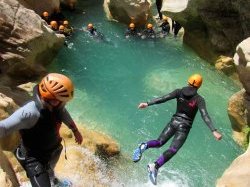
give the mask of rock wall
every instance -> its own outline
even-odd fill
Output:
[[[0,50],[0,76],[2,77],[8,75],[21,81],[25,79],[31,78],[39,75],[45,72],[44,65],[48,65],[55,55],[59,48],[63,45],[64,37],[61,35],[56,35],[34,11],[26,8],[15,0],[0,0],[0,43],[1,41]],[[5,84],[8,84],[8,81],[4,80],[1,78]]]
[[[15,174],[15,173],[9,161],[4,153],[0,147],[0,181],[1,187],[16,187],[20,186]]]
[[[34,10],[37,14],[42,15],[43,12],[46,11],[49,13],[52,13],[55,8],[59,8],[60,6],[60,0],[44,0],[40,1],[34,0],[18,0],[19,2],[27,8]]]
[[[130,24],[128,23],[133,22],[137,25],[144,25],[147,21],[147,20],[150,15],[150,11],[151,1],[149,0],[126,0],[122,1],[118,0],[104,0],[104,9],[108,18],[112,20],[112,19],[123,23]]]
[[[234,62],[236,66],[237,72],[244,89],[239,92],[235,94],[230,98],[228,110],[231,123],[232,123],[234,139],[241,144],[245,142],[249,142],[249,131],[244,131],[245,129],[250,127],[250,38],[243,41],[237,46],[235,55],[234,56]],[[242,155],[235,159],[231,165],[224,173],[217,183],[217,187],[238,187],[238,186],[242,187],[246,187],[250,186],[250,179],[249,181],[250,171],[249,167],[250,163],[250,145],[248,145],[247,151]]]
[[[247,151],[243,154],[234,160],[230,166],[224,173],[222,177],[217,181],[217,183],[216,187],[248,187],[250,186],[250,182],[249,178],[250,174],[250,166],[249,168],[250,162],[250,146]]]
[[[187,1],[185,0],[178,1],[178,3],[174,4],[172,0],[163,0],[163,4],[162,11],[167,15],[178,21],[185,29],[185,34],[183,40],[187,44],[192,48],[202,57],[210,61],[210,62],[214,62],[219,55],[232,56],[234,52],[236,47],[241,41],[250,36],[250,12],[248,11],[250,7],[250,1],[238,0],[189,0],[187,5],[186,5]],[[184,11],[177,13],[172,13],[177,11],[175,11],[175,7],[176,5],[176,10],[180,10],[187,6],[187,7]]]
[[[246,92],[244,95],[244,104],[246,111],[246,123],[250,128],[250,37],[246,39],[239,44],[236,49],[236,52],[233,59],[236,66],[237,72],[239,76],[239,78]]]

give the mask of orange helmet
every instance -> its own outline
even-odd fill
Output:
[[[67,102],[73,98],[74,88],[74,86],[72,82],[69,78],[64,75],[56,73],[49,73],[49,74],[45,76],[42,80],[39,85],[39,92],[42,98],[49,99],[56,99],[62,102]]]
[[[55,29],[57,29],[58,25],[56,21],[51,21],[50,24],[51,27]]]
[[[93,28],[93,24],[91,23],[89,23],[87,27],[88,29],[92,29]]]
[[[135,28],[135,24],[134,23],[130,23],[129,26],[129,28]]]
[[[65,27],[62,25],[59,26],[59,31],[64,31]]]
[[[69,25],[69,22],[66,20],[64,20],[63,23],[64,26]]]
[[[153,27],[154,26],[150,23],[148,23],[147,26],[148,29],[152,29]]]
[[[195,87],[199,88],[202,84],[202,76],[199,74],[194,74],[190,76],[188,80],[188,84]]]
[[[42,15],[45,17],[48,17],[49,15],[49,13],[45,11],[45,13],[44,11]]]
[[[166,16],[164,16],[163,19],[164,21],[168,21],[168,17]]]

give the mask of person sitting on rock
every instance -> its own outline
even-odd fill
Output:
[[[39,84],[34,87],[33,92],[33,99],[17,110],[10,116],[0,122],[0,137],[6,136],[16,131],[20,131],[21,142],[15,151],[15,155],[17,159],[26,171],[27,176],[30,180],[32,187],[50,187],[56,185],[60,185],[62,182],[54,174],[54,168],[59,159],[63,147],[61,143],[62,139],[60,136],[59,132],[62,122],[71,130],[75,138],[76,143],[81,144],[83,139],[81,134],[66,108],[65,105],[73,98],[74,92],[74,86],[71,80],[67,76],[56,73],[49,73],[43,78]]]
[[[65,32],[63,31],[65,31],[65,27],[62,25],[60,25],[58,30],[58,34],[62,34],[66,36]]]
[[[72,35],[73,31],[73,29],[70,25],[69,27],[69,22],[66,20],[64,20],[63,22],[64,30],[65,33],[67,37],[68,36]]]
[[[53,31],[57,31],[58,29],[58,25],[56,21],[51,21],[50,23],[50,27]]]
[[[153,31],[153,26],[150,22],[149,24],[148,22],[147,27],[143,32],[142,35],[142,39],[149,38],[155,38],[156,36],[154,29]]]
[[[49,13],[45,11],[45,13],[44,11],[41,17],[42,19],[46,21],[47,24],[51,24],[50,23]]]

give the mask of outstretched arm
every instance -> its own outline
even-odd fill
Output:
[[[12,115],[5,119],[1,121],[0,122],[0,137],[3,137],[21,129],[28,129],[34,126],[39,118],[40,114],[33,101],[28,103],[14,112]]]
[[[163,103],[167,101],[178,97],[179,95],[180,89],[177,89],[172,92],[168,94],[161,97],[156,98],[148,102],[143,102],[138,105],[138,108],[146,108],[147,106],[151,106],[151,105]]]
[[[74,134],[75,138],[75,141],[79,144],[81,144],[83,139],[81,134],[72,118],[71,117],[69,113],[66,109],[67,108],[62,108],[60,112],[60,117],[63,123],[69,127],[67,128],[70,128]]]
[[[203,98],[199,98],[198,103],[198,107],[201,114],[202,118],[206,124],[212,132],[214,136],[217,139],[215,140],[219,140],[223,137],[222,136],[213,125],[213,124],[209,115],[207,111],[205,102]]]

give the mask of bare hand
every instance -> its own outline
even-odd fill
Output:
[[[140,103],[138,106],[138,108],[145,108],[149,105],[146,103]]]
[[[216,139],[217,140],[221,140],[222,139],[222,135],[218,132],[217,131],[213,131],[213,134]]]
[[[80,145],[82,142],[83,138],[80,132],[78,131],[80,130],[77,130],[73,132],[74,134],[76,143],[78,143]]]

